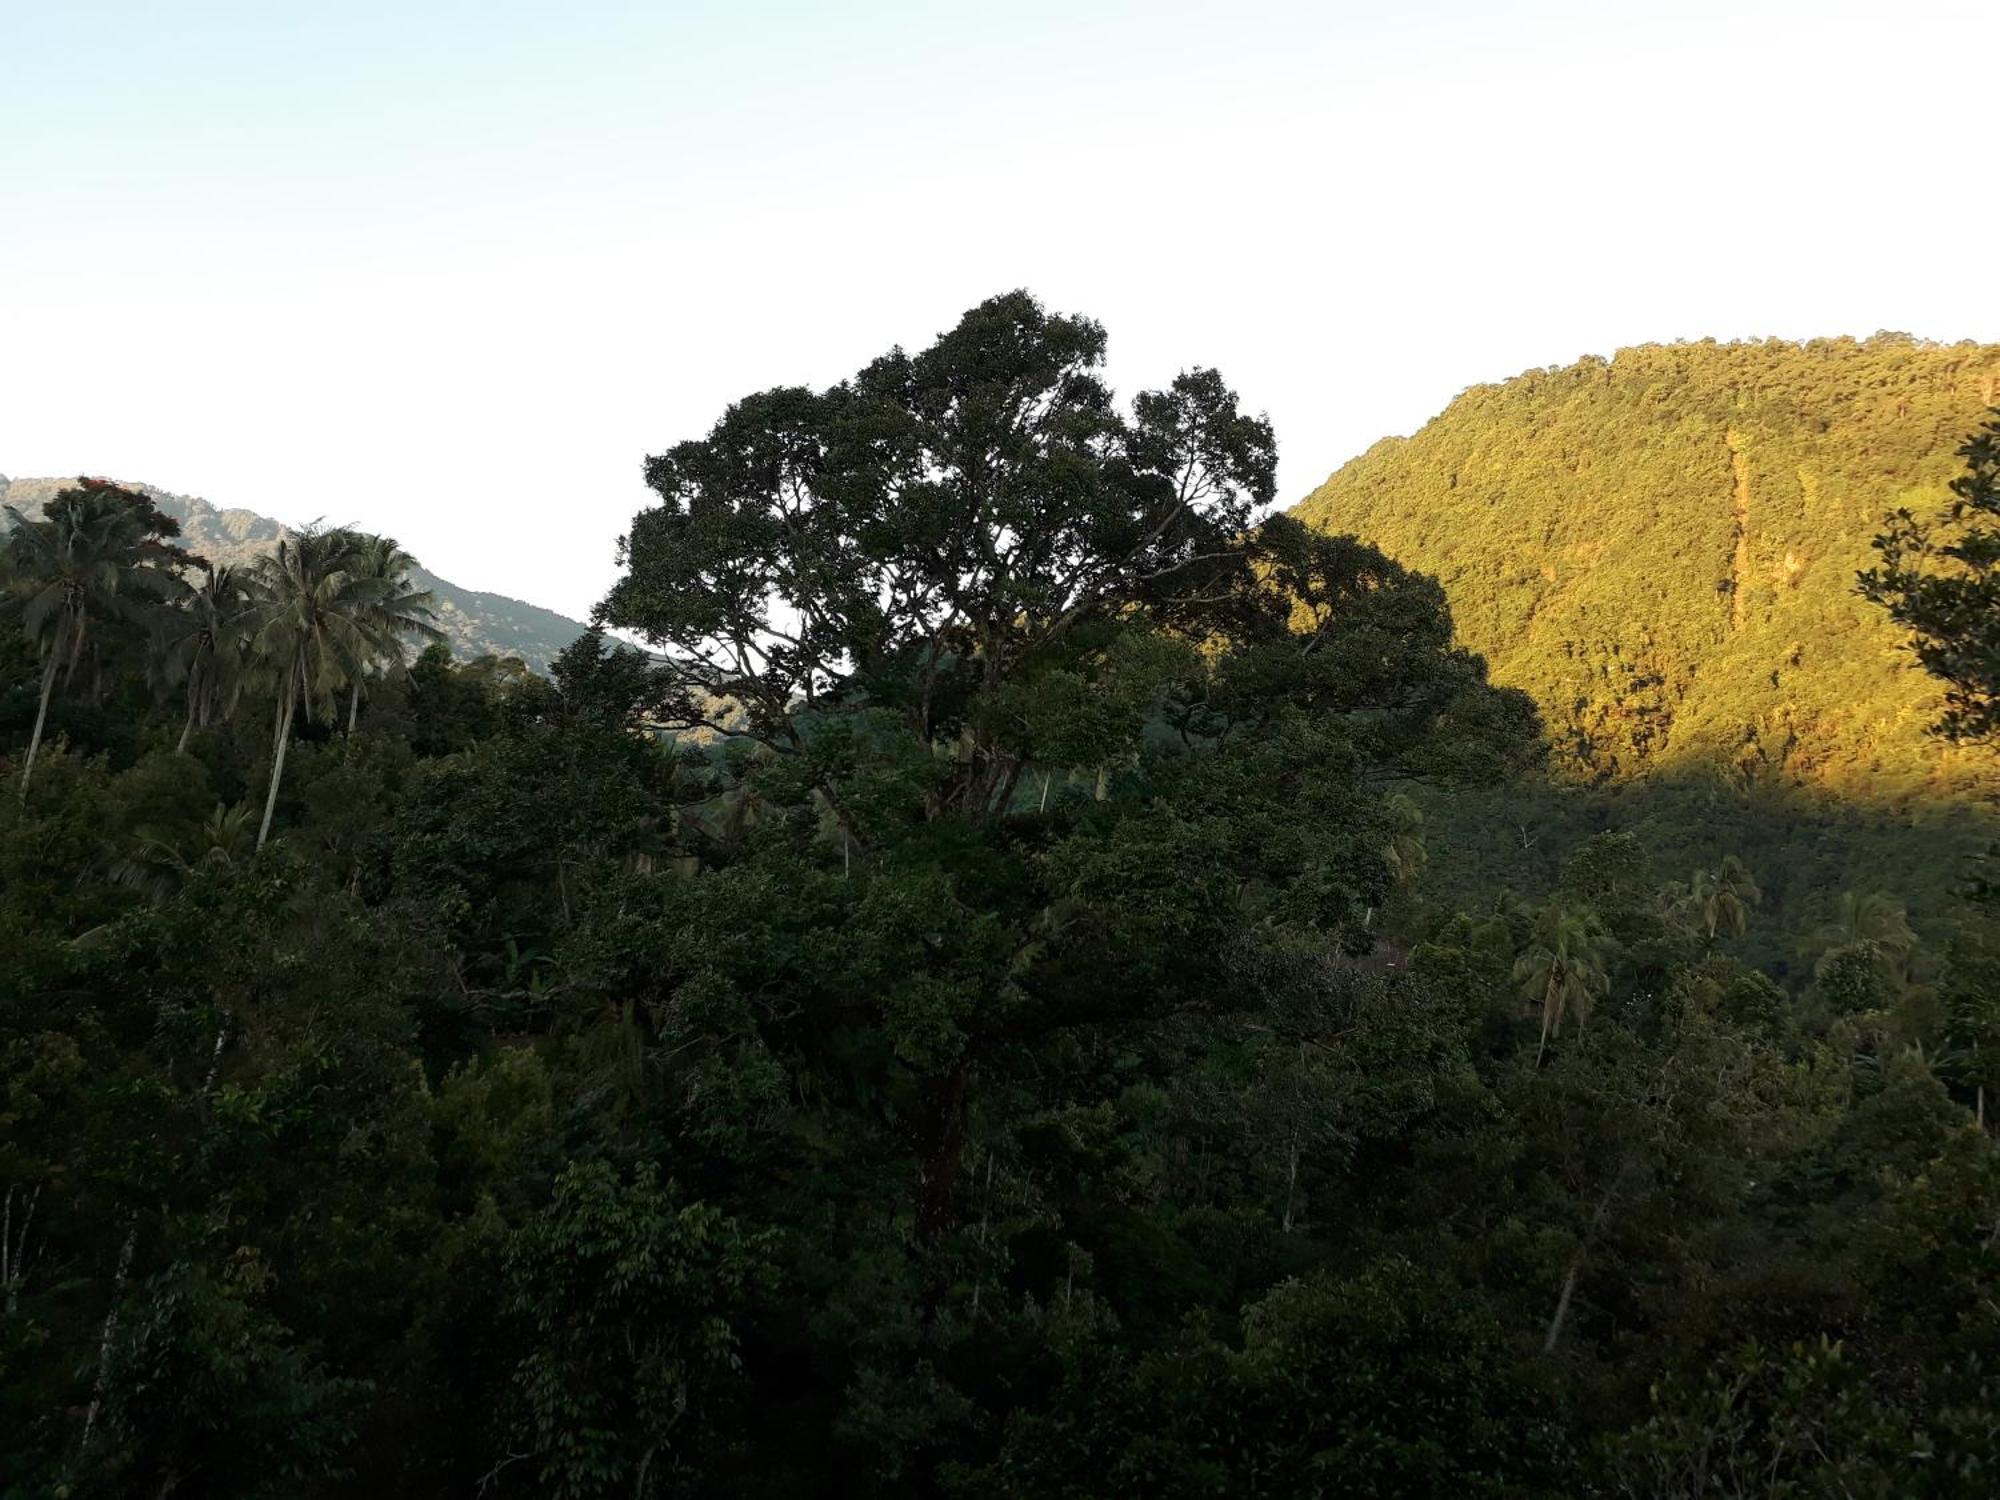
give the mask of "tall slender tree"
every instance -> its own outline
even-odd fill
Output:
[[[1686,889],[1684,907],[1712,945],[1724,932],[1740,938],[1747,929],[1750,911],[1762,901],[1762,893],[1746,866],[1734,855],[1727,855],[1715,870],[1697,870]]]
[[[178,570],[188,557],[163,541],[179,529],[144,496],[105,481],[85,479],[54,496],[40,519],[30,520],[14,507],[5,507],[13,523],[7,546],[13,590],[21,601],[21,625],[39,647],[43,662],[37,713],[21,775],[20,792],[25,797],[39,749],[58,675],[73,675],[93,623],[130,620],[187,590]]]
[[[331,716],[337,694],[354,681],[365,667],[374,643],[370,612],[379,589],[356,570],[356,552],[353,533],[309,528],[281,540],[276,552],[258,561],[254,576],[257,618],[252,651],[273,689],[274,715],[271,775],[257,841],[260,848],[267,841],[296,715],[302,706],[309,716]]]
[[[366,663],[392,673],[404,667],[412,638],[433,642],[444,637],[434,624],[435,597],[431,591],[415,587],[410,576],[417,563],[392,537],[350,532],[354,540],[354,572],[377,587],[375,596],[367,613],[372,645],[372,662]],[[350,682],[347,732],[351,735],[357,727],[359,706],[365,693],[366,670]]]
[[[154,646],[152,669],[161,687],[183,689],[188,709],[176,750],[184,753],[193,732],[229,716],[239,699],[245,681],[254,616],[253,601],[244,570],[229,566],[213,567],[190,592],[181,609],[163,613]]]
[[[393,541],[350,530],[309,527],[281,541],[275,553],[260,560],[252,577],[256,624],[251,648],[274,690],[275,709],[272,771],[257,846],[267,842],[295,718],[302,707],[310,717],[332,718],[339,693],[356,689],[371,662],[402,659],[408,635],[439,635],[430,622],[430,594],[409,586],[408,569],[415,564]]]
[[[1538,1067],[1551,1035],[1559,1035],[1564,1019],[1573,1012],[1583,1022],[1595,1001],[1610,988],[1606,962],[1611,940],[1599,916],[1587,907],[1552,903],[1538,916],[1531,946],[1519,957],[1512,972],[1524,998],[1540,1006],[1542,1025],[1537,1055]]]

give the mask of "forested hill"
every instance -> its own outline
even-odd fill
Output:
[[[555,655],[585,632],[584,623],[514,598],[460,587],[420,567],[412,573],[412,581],[436,595],[436,620],[455,656],[467,661],[484,655],[517,656],[538,671],[547,672]],[[182,541],[192,550],[216,564],[242,563],[274,548],[286,529],[280,522],[243,509],[218,509],[199,497],[176,495],[149,485],[132,484],[182,524]],[[0,475],[0,503],[10,504],[32,518],[61,489],[76,482],[74,477],[9,479]]]
[[[1487,657],[1496,681],[1528,690],[1542,707],[1561,767],[1592,781],[1721,762],[1758,779],[1812,785],[1882,803],[1969,785],[1991,757],[1943,752],[1923,735],[1937,695],[1881,614],[1853,592],[1886,510],[1936,511],[1963,462],[1954,452],[2000,395],[2000,346],[1932,343],[1881,333],[1869,339],[1648,345],[1467,390],[1413,437],[1386,439],[1335,473],[1297,509],[1312,524],[1365,537],[1399,560],[1441,578],[1464,642]]]

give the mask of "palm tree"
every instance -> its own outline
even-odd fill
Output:
[[[240,696],[245,679],[253,614],[253,601],[243,569],[223,565],[210,571],[201,584],[191,591],[184,608],[164,616],[154,655],[154,672],[164,687],[184,686],[188,711],[176,750],[185,753],[192,732],[231,715]]]
[[[351,532],[355,548],[354,572],[377,586],[378,592],[369,610],[374,660],[390,671],[404,666],[410,637],[440,641],[444,636],[434,625],[434,594],[411,585],[410,575],[417,563],[393,538]],[[351,683],[347,733],[355,732],[365,673],[357,675]]]
[[[1565,1016],[1573,1010],[1580,1023],[1586,1020],[1595,999],[1609,989],[1606,959],[1612,942],[1597,914],[1588,907],[1550,903],[1538,916],[1532,945],[1517,960],[1512,973],[1525,999],[1540,1004],[1543,1028],[1536,1058],[1539,1067],[1550,1035],[1559,1033]]]
[[[1829,947],[1845,947],[1864,941],[1874,943],[1885,952],[1899,956],[1907,954],[1919,944],[1918,936],[1908,924],[1906,908],[1887,893],[1880,891],[1864,894],[1850,890],[1841,895],[1833,921],[1819,929],[1818,938]]]
[[[226,867],[239,862],[249,851],[249,803],[241,802],[229,807],[218,802],[205,821],[187,841],[145,826],[135,830],[136,845],[131,855],[115,864],[110,872],[115,883],[143,892],[149,899],[159,899],[186,878],[205,868]]]
[[[267,840],[296,713],[302,705],[309,716],[330,715],[336,695],[360,675],[374,648],[370,608],[381,590],[357,571],[353,533],[307,528],[281,540],[275,553],[259,559],[252,574],[255,616],[251,651],[274,690],[275,712],[272,771],[257,842],[260,849]]]
[[[1741,937],[1747,929],[1749,912],[1761,902],[1761,892],[1750,873],[1737,856],[1727,855],[1715,871],[1696,870],[1682,898],[1682,902],[1705,932],[1711,945],[1725,929],[1732,936]]]
[[[407,635],[439,635],[430,624],[430,594],[409,587],[407,571],[413,565],[393,542],[349,530],[308,528],[281,541],[275,553],[259,560],[252,578],[255,601],[254,656],[273,685],[276,697],[272,773],[258,839],[260,849],[267,840],[295,716],[302,706],[309,716],[331,717],[339,692],[356,688],[371,661],[402,661]]]
[[[37,643],[45,660],[37,713],[21,775],[20,793],[25,798],[58,674],[71,675],[82,656],[90,622],[132,619],[147,606],[187,589],[175,571],[176,559],[156,541],[148,518],[155,514],[145,498],[102,481],[86,481],[53,497],[40,520],[31,521],[13,507],[5,507],[14,524],[6,545],[16,593],[22,600],[22,627]]]
[[[1878,891],[1865,894],[1850,890],[1841,894],[1833,920],[1814,934],[1823,949],[1815,971],[1829,968],[1838,955],[1861,953],[1864,966],[1895,987],[1908,982],[1910,959],[1921,941],[1909,924],[1905,907],[1886,892]]]

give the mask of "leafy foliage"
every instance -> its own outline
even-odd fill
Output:
[[[1946,683],[1945,708],[1934,728],[1951,742],[1989,740],[2000,726],[2000,637],[1995,634],[2000,604],[2000,530],[1993,523],[2000,514],[2000,416],[1995,416],[1958,451],[1967,461],[1967,472],[1951,481],[1953,498],[1941,526],[1918,520],[1907,507],[1897,510],[1888,529],[1873,541],[1881,562],[1861,575],[1861,590],[1866,598],[1885,607],[1894,623],[1912,632],[1914,653],[1926,672]]]
[[[1540,776],[1536,714],[1457,639],[1443,589],[1362,541],[1251,513],[1267,494],[1270,434],[1206,371],[1119,409],[1097,377],[1103,332],[1014,294],[828,392],[766,392],[662,459],[606,615],[666,648],[660,661],[588,633],[542,678],[505,659],[458,665],[436,644],[399,671],[422,592],[340,534],[311,534],[255,589],[184,595],[185,618],[98,629],[25,794],[0,801],[0,1490],[27,1495],[255,1495],[1986,1495],[1996,1459],[2000,1163],[1986,1120],[1998,1038],[1994,910],[1905,911],[1889,864],[1857,883],[1829,853],[1774,863],[1763,832],[1810,825],[1758,779],[1567,792]],[[46,666],[14,593],[7,705],[33,704]],[[1935,858],[1946,833],[1918,823],[1892,847]],[[30,715],[0,719],[10,756],[30,743]]]
[[[2000,349],[1879,334],[1875,338],[1647,345],[1470,389],[1413,437],[1382,441],[1313,491],[1296,513],[1316,527],[1362,534],[1399,561],[1437,574],[1466,643],[1490,661],[1496,681],[1529,691],[1547,720],[1559,768],[1591,782],[1714,765],[1740,776],[1895,803],[1981,786],[1990,771],[1985,757],[1940,755],[1924,741],[1934,691],[1898,649],[1898,632],[1853,590],[1885,512],[1934,510],[1958,486],[1956,531],[1896,528],[1885,589],[1978,519],[1978,472],[1964,473],[1963,443],[2000,377]]]

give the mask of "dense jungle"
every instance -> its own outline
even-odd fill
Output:
[[[1377,445],[1288,512],[1274,481],[1278,435],[1210,368],[1121,400],[1104,380],[1105,328],[1015,291],[828,387],[761,390],[644,464],[649,488],[591,628],[546,664],[450,649],[417,563],[392,539],[342,527],[288,529],[252,557],[207,558],[145,490],[86,476],[8,514],[0,671],[0,1492],[58,1496],[1989,1496],[2000,1481],[2000,918],[1987,872],[2000,663],[2000,349],[1901,338],[1654,346],[1469,391],[1421,432]]]

